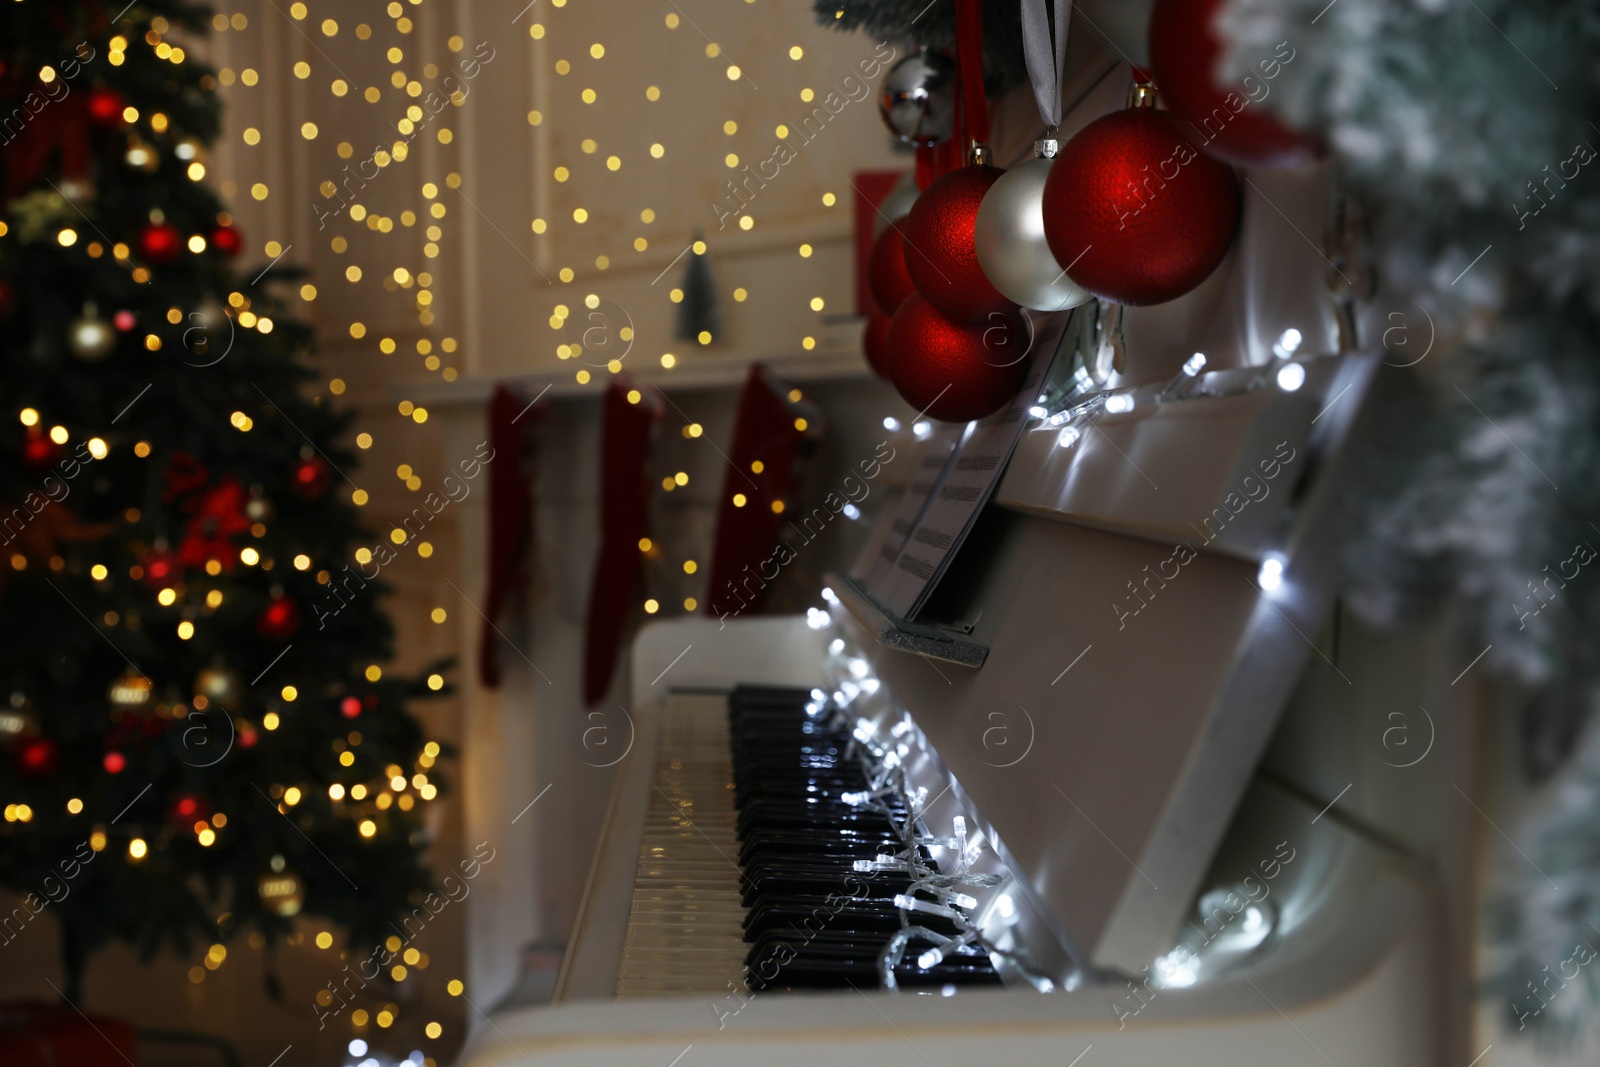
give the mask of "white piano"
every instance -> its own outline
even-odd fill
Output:
[[[1398,637],[1369,633],[1336,603],[1336,575],[1353,485],[1382,461],[1382,425],[1407,403],[1406,381],[1377,352],[1337,352],[1335,322],[1320,292],[1325,175],[1308,175],[1250,185],[1240,246],[1212,283],[1172,306],[1129,310],[1128,348],[1160,351],[1165,373],[1082,381],[1083,355],[1064,351],[1051,375],[1056,401],[1031,415],[991,499],[926,610],[911,624],[882,611],[860,573],[830,575],[805,616],[663,621],[641,631],[632,650],[630,710],[637,738],[620,771],[551,1004],[509,1006],[485,1015],[459,1062],[472,1067],[615,1065],[1018,1064],[1402,1067],[1469,1063],[1470,810],[1450,787],[1468,776],[1473,688],[1451,677],[1461,660],[1448,627]],[[959,886],[907,906],[904,928],[953,910],[962,938],[902,942],[892,962],[831,989],[789,988],[781,966],[757,976],[740,933],[750,875],[740,865],[728,698],[740,686],[794,687],[804,695],[793,715],[845,731],[850,762],[901,805],[906,846]],[[915,971],[958,959],[991,971],[997,984],[917,983]],[[894,440],[910,457],[884,469],[902,493],[935,435],[906,426]],[[905,853],[888,849],[849,868],[865,878],[901,879]],[[889,538],[898,494],[888,496],[866,555]],[[1202,340],[1211,362],[1194,374],[1177,370]],[[860,950],[879,959],[887,935]]]
[[[829,582],[806,617],[666,621],[644,629],[633,648],[635,751],[623,765],[552,1005],[500,1012],[482,1028],[462,1061],[470,1065],[668,1063],[690,1048],[694,1063],[849,1063],[1069,1062],[1092,1046],[1093,1063],[1420,1065],[1449,1062],[1466,1030],[1443,975],[1466,973],[1447,947],[1465,906],[1445,889],[1461,829],[1431,805],[1470,754],[1447,726],[1467,697],[1431,668],[1450,639],[1441,632],[1399,647],[1364,632],[1332,602],[1339,511],[1389,389],[1378,357],[1349,355],[1295,360],[1300,371],[1263,377],[1251,367],[1199,375],[1181,400],[1132,389],[1069,448],[1047,418],[1030,423],[997,491],[945,611],[962,626],[896,625],[845,577]],[[800,991],[749,987],[738,925],[739,894],[726,694],[740,684],[799,687],[847,718],[861,747],[897,761],[922,840],[985,875],[963,912],[992,954],[1004,986]],[[1266,457],[1281,460],[1276,478],[1207,542],[1184,524],[1212,513]],[[1178,541],[1198,548],[1174,578],[1142,586]],[[688,644],[703,653],[672,666]],[[671,687],[650,683],[671,665]]]

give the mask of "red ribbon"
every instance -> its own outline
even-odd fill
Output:
[[[956,0],[957,48],[957,76],[960,95],[961,141],[963,152],[971,145],[967,142],[987,144],[989,136],[988,116],[983,82],[981,0]]]
[[[9,202],[33,186],[44,173],[49,162],[59,151],[61,177],[68,181],[81,181],[89,176],[92,155],[86,91],[69,91],[66,96],[52,101],[40,85],[24,95],[16,111],[26,117],[20,130],[3,149],[5,165],[5,185],[0,194],[0,203]],[[29,99],[45,101],[36,112],[27,105]]]

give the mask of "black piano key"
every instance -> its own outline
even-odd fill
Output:
[[[897,796],[881,796],[866,804],[846,802],[845,795],[871,793],[871,785],[856,758],[853,738],[824,715],[809,715],[810,690],[742,685],[729,696],[729,720],[742,899],[747,909],[742,928],[750,947],[745,964],[751,990],[843,987],[876,988],[880,981],[878,958],[891,937],[905,926],[906,918],[894,902],[895,894],[910,891],[910,878],[904,871],[857,871],[855,864],[898,855],[907,847],[902,831],[912,816]],[[986,954],[955,952],[929,969],[915,964],[928,945],[911,945],[894,971],[898,983],[907,987],[999,982]],[[917,915],[916,925],[950,937],[957,933],[955,922],[935,916]],[[930,862],[926,850],[918,846],[923,862]]]
[[[751,990],[766,988],[808,988],[848,984],[878,986],[881,943],[846,932],[836,933],[825,931],[805,939],[776,931],[757,940],[746,959]],[[952,985],[992,985],[1001,982],[987,955],[952,954],[927,969],[915,962],[925,947],[913,944],[893,970],[898,984],[909,987]]]
[[[789,931],[798,939],[823,929],[844,930],[863,937],[868,935],[880,945],[902,928],[902,917],[890,894],[881,897],[847,898],[848,903],[841,904],[836,896],[815,895],[765,899],[749,910],[744,920],[745,939],[753,942],[763,935],[775,931]],[[919,925],[952,937],[956,931],[954,923],[936,916],[918,916]]]

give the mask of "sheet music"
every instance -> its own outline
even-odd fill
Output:
[[[938,487],[943,481],[966,425],[933,422],[929,435],[917,441],[907,460],[912,465],[910,478],[875,553],[865,570],[861,585],[870,596],[881,599],[883,585],[892,576],[894,566],[908,538],[917,525]]]
[[[1057,314],[1038,321],[1035,348],[1023,382],[1008,408],[965,426],[959,444],[949,458],[932,493],[903,542],[890,572],[870,589],[885,609],[908,620],[924,605],[994,489],[1012,453],[1056,357],[1070,314]]]

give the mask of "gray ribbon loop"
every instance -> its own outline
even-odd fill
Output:
[[[1047,0],[1021,0],[1021,23],[1025,61],[1041,116],[1049,127],[1059,126],[1061,119],[1061,79],[1064,73],[1068,29],[1071,12],[1071,0],[1049,0],[1053,5],[1055,32],[1053,42],[1046,6]]]

